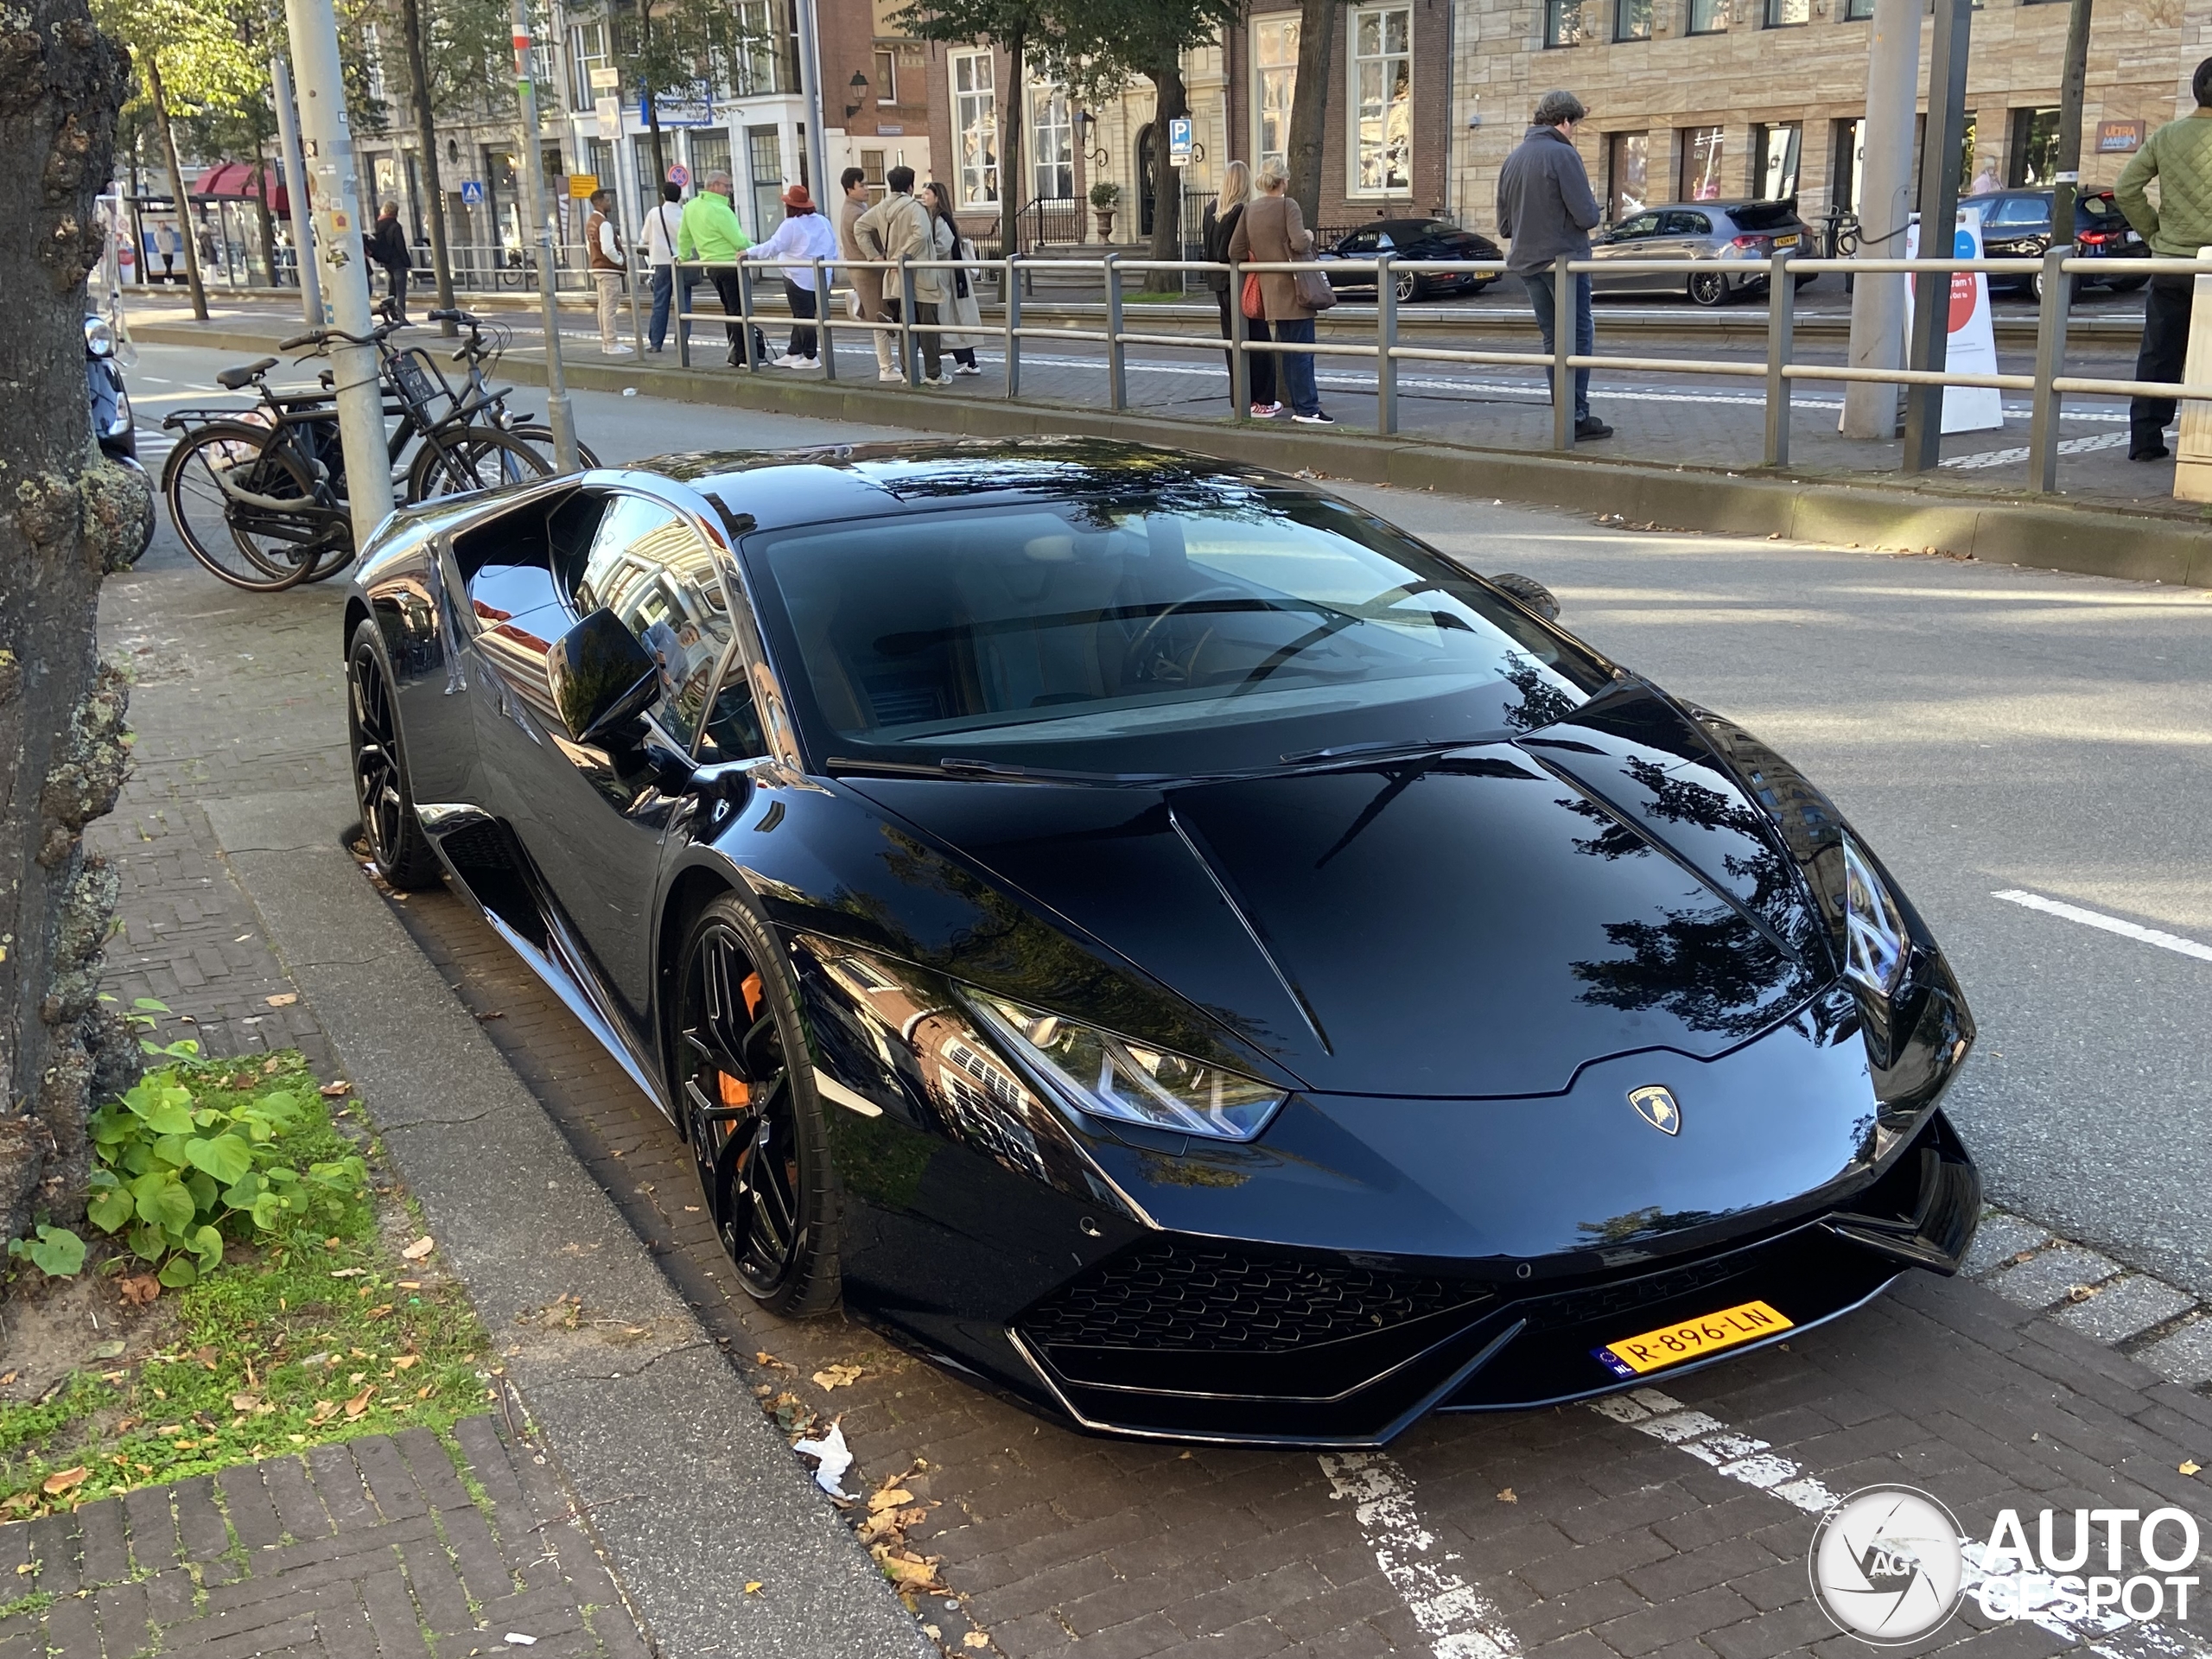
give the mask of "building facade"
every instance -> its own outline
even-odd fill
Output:
[[[1861,143],[1872,0],[1460,0],[1453,58],[1455,204],[1469,225],[1493,226],[1497,175],[1542,91],[1572,89],[1591,111],[1577,138],[1595,188],[1613,219],[1649,203],[1795,194],[1806,217],[1859,207]],[[1961,165],[1961,188],[2048,185],[2055,170],[2059,87],[2069,7],[2053,0],[1988,0],[1974,12],[1967,99],[1974,121]],[[2107,188],[2148,131],[2190,108],[2189,74],[2212,43],[2212,0],[2099,0],[2089,41],[2082,175],[2085,188]],[[1924,23],[1920,74],[1925,83],[1930,45]]]

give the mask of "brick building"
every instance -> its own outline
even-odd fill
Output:
[[[1796,194],[1808,219],[1834,207],[1858,207],[1859,143],[1872,0],[1461,0],[1453,48],[1453,201],[1470,225],[1491,225],[1498,167],[1521,136],[1535,97],[1554,86],[1575,91],[1592,112],[1577,137],[1596,189],[1617,218],[1630,203]],[[2189,108],[2188,75],[2212,44],[2212,0],[2101,0],[2094,15],[2088,68],[2082,175],[2088,188],[2108,187],[2147,131]],[[1967,104],[1975,117],[1961,178],[2009,186],[2050,181],[2068,6],[2030,0],[1988,0],[1974,13]],[[1929,48],[1924,28],[1920,67],[1924,85]]]

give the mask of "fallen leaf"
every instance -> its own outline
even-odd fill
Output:
[[[89,1351],[91,1357],[97,1359],[119,1358],[125,1351],[125,1344],[119,1339],[100,1343]]]
[[[779,1369],[790,1370],[794,1369],[771,1353],[765,1351],[757,1351],[755,1356],[757,1363],[764,1366]]]
[[[480,1022],[486,1022],[505,1018],[504,1012],[499,1010],[491,1010],[476,1014],[474,1017]]]
[[[2070,1303],[2077,1304],[2087,1301],[2098,1294],[2099,1287],[2078,1284],[2070,1287],[2066,1294],[2066,1300]]]
[[[392,1362],[393,1368],[397,1370],[405,1370],[412,1368],[419,1362],[420,1357],[415,1354],[406,1354],[396,1357]]]
[[[426,1234],[404,1248],[400,1253],[404,1259],[412,1262],[418,1262],[427,1257],[435,1248],[434,1239]]]
[[[19,1371],[11,1370],[0,1377],[0,1386],[6,1386],[12,1385],[17,1379]]]
[[[42,1482],[41,1490],[48,1497],[60,1497],[73,1490],[86,1478],[89,1471],[86,1466],[79,1465],[71,1469],[56,1472],[49,1476]]]
[[[812,1374],[811,1380],[825,1391],[853,1384],[864,1374],[861,1367],[842,1364],[833,1364]]]
[[[158,1279],[153,1274],[138,1274],[124,1276],[118,1283],[123,1302],[131,1306],[146,1306],[155,1301],[160,1294],[161,1287]]]
[[[1519,1499],[1513,1488],[1508,1487],[1497,1493],[1497,1501],[1508,1503],[1517,1503]]]
[[[342,1098],[351,1092],[353,1086],[350,1082],[342,1079],[322,1085],[318,1091],[323,1097],[332,1099]]]
[[[874,1492],[868,1499],[868,1506],[871,1514],[912,1504],[915,1502],[914,1495],[906,1489],[894,1487]]]
[[[243,1413],[254,1410],[261,1402],[253,1394],[240,1391],[230,1396],[230,1403],[233,1410]]]
[[[339,1408],[335,1402],[327,1400],[315,1402],[308,1420],[311,1426],[320,1426],[336,1417]]]
[[[744,1593],[749,1595],[759,1594],[764,1587],[762,1581],[747,1581],[744,1586]]]
[[[965,1647],[973,1649],[982,1649],[989,1647],[990,1638],[982,1631],[970,1630],[963,1636],[963,1643]]]
[[[264,1001],[269,1007],[288,1007],[298,1002],[298,994],[288,992],[265,997]]]
[[[863,1543],[872,1543],[901,1531],[899,1517],[901,1512],[894,1510],[885,1510],[869,1515],[857,1529],[857,1535]]]
[[[377,1389],[372,1384],[346,1402],[345,1411],[348,1421],[356,1420],[365,1413]]]
[[[936,1570],[931,1562],[892,1553],[887,1549],[879,1560],[882,1569],[898,1583],[926,1587],[936,1580]]]
[[[328,1276],[336,1279],[349,1279],[366,1275],[368,1269],[356,1267],[332,1271]]]
[[[393,1305],[386,1304],[368,1310],[364,1317],[367,1319],[373,1320],[381,1319],[389,1315],[393,1312]]]
[[[412,1291],[420,1290],[423,1287],[421,1281],[403,1280],[397,1282],[397,1288]]]
[[[2178,1472],[2184,1476],[2194,1477],[2201,1471],[2202,1465],[2193,1459],[2185,1460],[2178,1465]]]

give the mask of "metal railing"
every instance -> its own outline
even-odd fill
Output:
[[[954,260],[680,262],[678,270],[699,272],[695,287],[734,269],[734,309],[702,313],[675,308],[682,363],[691,361],[681,323],[724,322],[738,327],[735,359],[752,371],[762,367],[754,327],[790,321],[783,311],[762,312],[755,303],[754,278],[766,269],[810,268],[816,281],[819,363],[835,379],[834,334],[849,329],[896,337],[900,377],[910,388],[924,385],[921,339],[953,333],[994,337],[1003,353],[1001,396],[1020,396],[1022,341],[1038,340],[1102,344],[1109,407],[1128,410],[1128,347],[1214,349],[1229,353],[1233,419],[1249,419],[1249,365],[1254,353],[1366,359],[1375,364],[1377,433],[1400,430],[1399,368],[1408,362],[1513,366],[1545,371],[1551,391],[1554,450],[1574,449],[1573,379],[1578,370],[1733,377],[1764,385],[1764,466],[1789,465],[1792,387],[1800,381],[1990,389],[2030,394],[2029,489],[2042,493],[2056,490],[2060,404],[2067,395],[2212,403],[2212,385],[2069,376],[2062,371],[2073,276],[2110,276],[2111,261],[2073,257],[2056,248],[2040,259],[1795,258],[1783,252],[1764,262],[1667,259],[1554,261],[1554,346],[1547,352],[1465,349],[1402,341],[1393,274],[1495,270],[1497,261],[1403,261],[1386,253],[1372,258],[1228,264],[1106,254],[1094,260],[1052,259],[1054,269],[1084,264],[1102,270],[1106,297],[1103,327],[1022,321],[1022,257]],[[2043,276],[2035,370],[2028,374],[1855,367],[1794,361],[1796,275],[1831,271],[1857,276],[1971,273]],[[1574,278],[1589,274],[1710,273],[1718,266],[1738,276],[1758,271],[1769,282],[1769,322],[1764,359],[1678,359],[1573,353]],[[1239,294],[1247,273],[1376,273],[1374,337],[1370,342],[1334,338],[1300,343],[1249,339],[1240,305],[1231,305],[1230,336],[1129,327],[1123,298],[1126,272],[1227,273],[1230,294]],[[915,296],[918,272],[959,270],[995,278],[1004,305],[995,326],[920,320]],[[888,297],[899,301],[898,316],[851,315],[832,274],[865,270],[880,273]],[[2212,259],[2130,258],[2127,274],[2212,276]]]

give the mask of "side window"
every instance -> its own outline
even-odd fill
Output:
[[[2016,227],[2040,224],[2048,218],[2049,209],[2043,202],[2034,197],[2015,197],[2000,200],[1990,219],[1990,224],[1999,226]]]
[[[702,765],[767,755],[769,747],[741,655],[734,654],[728,658],[719,690],[715,696],[696,755]]]
[[[1359,232],[1345,237],[1337,244],[1336,251],[1341,255],[1349,256],[1370,254],[1376,251],[1377,235],[1371,232]]]
[[[1647,213],[1636,215],[1618,226],[1611,235],[1614,240],[1628,240],[1647,238],[1658,233],[1659,216],[1656,213]]]
[[[651,712],[673,739],[688,749],[698,737],[707,713],[707,697],[734,636],[728,604],[711,549],[677,513],[642,497],[617,497],[601,522],[575,595],[580,615],[603,607],[614,612],[653,658],[662,683],[662,697]]]
[[[1708,234],[1711,229],[1710,219],[1704,213],[1688,211],[1675,211],[1665,213],[1661,229],[1662,233],[1669,236]]]

